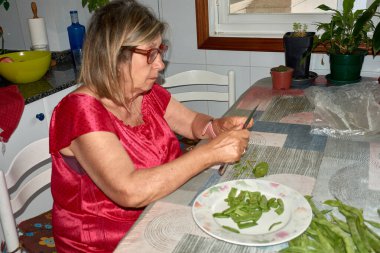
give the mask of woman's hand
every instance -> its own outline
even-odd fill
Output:
[[[245,122],[247,118],[246,117],[236,116],[233,116],[229,117],[225,117],[217,119],[214,119],[213,124],[213,128],[216,135],[219,135],[224,132],[232,130],[238,130],[242,129]],[[251,120],[247,126],[247,128],[249,128],[253,126],[253,119],[251,119]]]
[[[230,163],[234,162],[239,161],[241,157],[244,153],[247,148],[249,139],[249,131],[246,129],[242,129],[242,124],[239,129],[235,130],[227,130],[218,135],[215,139],[209,140],[211,141],[204,145],[203,146],[209,150],[205,151],[209,154],[213,164],[220,163]],[[239,126],[233,125],[237,128]]]

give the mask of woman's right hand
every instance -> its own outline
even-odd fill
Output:
[[[207,152],[212,160],[212,163],[232,163],[240,160],[241,157],[244,153],[247,148],[249,139],[249,130],[245,129],[236,130],[226,131],[217,136],[216,138],[211,140],[203,146],[208,149]]]

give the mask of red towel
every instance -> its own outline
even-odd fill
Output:
[[[0,142],[7,142],[14,131],[17,127],[23,112],[25,104],[24,99],[18,89],[17,85],[11,85],[0,89]]]

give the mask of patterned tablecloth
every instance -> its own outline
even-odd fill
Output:
[[[311,195],[318,205],[325,200],[336,197],[348,204],[364,209],[365,216],[380,223],[380,219],[376,211],[380,206],[380,136],[375,136],[351,139],[347,138],[335,138],[319,135],[310,134],[313,122],[313,106],[305,96],[303,89],[292,89],[285,91],[275,91],[271,89],[270,77],[260,80],[242,95],[226,115],[248,115],[250,110],[259,104],[258,110],[255,117],[255,123],[251,130],[249,146],[246,154],[240,162],[243,163],[247,160],[255,162],[266,161],[269,165],[269,173],[264,179],[280,183],[289,186],[304,195]],[[218,183],[237,179],[254,178],[253,172],[238,173],[231,164],[223,176],[218,175],[216,166],[198,175],[172,194],[165,198],[150,205],[145,211],[136,224],[120,242],[115,252],[179,252],[193,253],[204,252],[276,252],[287,245],[287,243],[263,247],[251,247],[233,244],[211,237],[200,229],[194,221],[192,214],[192,205],[196,197],[204,190]]]

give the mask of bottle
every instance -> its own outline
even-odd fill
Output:
[[[72,24],[71,25],[67,27],[71,51],[75,66],[76,69],[79,70],[81,66],[82,56],[82,48],[85,35],[85,27],[79,23],[78,14],[79,13],[75,10],[71,10],[73,11],[70,11],[71,20]]]

